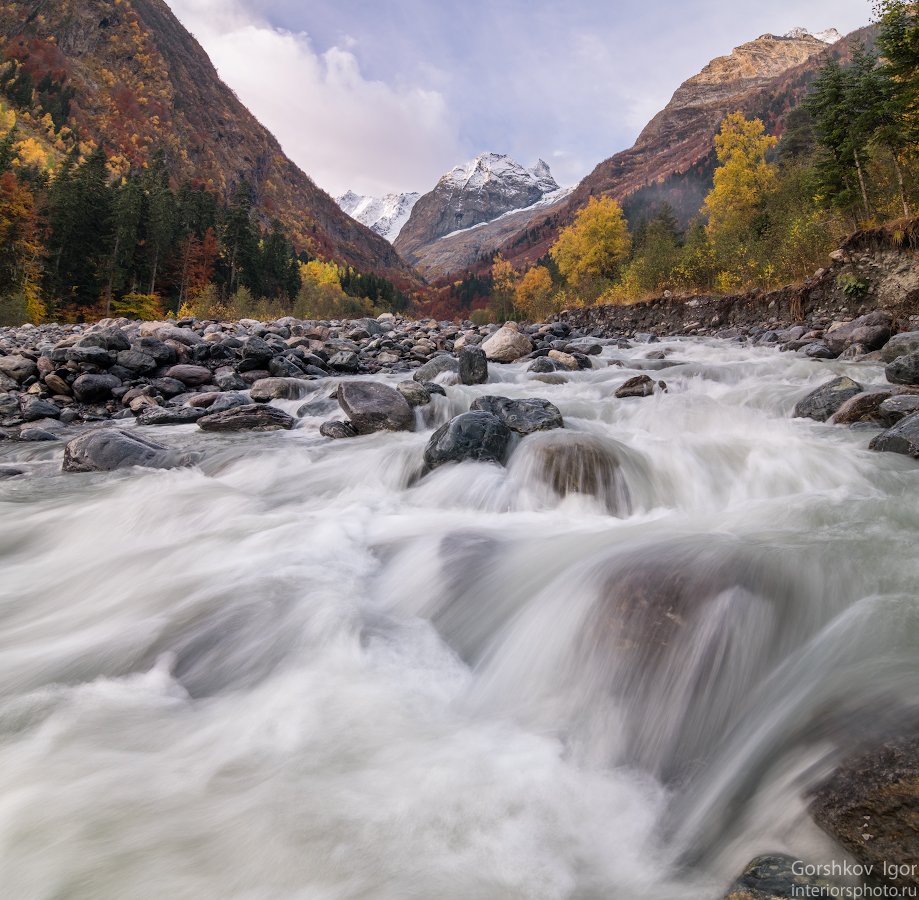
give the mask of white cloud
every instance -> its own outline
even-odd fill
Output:
[[[313,47],[308,35],[279,29],[246,9],[236,0],[168,0],[174,12],[205,48],[224,80],[282,144],[287,154],[323,188],[336,195],[347,189],[376,194],[409,189],[427,190],[442,173],[444,159],[462,158],[457,128],[440,92],[415,85],[395,87],[363,77],[352,38],[319,54]]]

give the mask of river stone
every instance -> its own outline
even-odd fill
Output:
[[[269,344],[263,339],[257,336],[252,336],[246,342],[242,349],[242,355],[243,359],[250,360],[258,364],[257,367],[261,367],[267,365],[274,356],[275,352]]]
[[[880,412],[890,421],[894,423],[909,415],[919,411],[919,395],[913,394],[904,394],[891,397],[883,402],[879,408]]]
[[[425,363],[413,373],[413,380],[423,383],[432,381],[439,375],[444,372],[459,373],[459,360],[448,354],[444,354],[437,356]]]
[[[19,440],[26,442],[49,442],[59,440],[58,435],[46,429],[33,426],[22,428],[19,433]]]
[[[37,365],[32,360],[20,355],[12,355],[0,357],[0,372],[19,383],[21,383],[30,378],[37,377],[39,373]]]
[[[155,329],[155,337],[164,342],[170,340],[183,345],[191,347],[204,343],[203,338],[190,328],[184,328],[169,324],[165,324]]]
[[[503,464],[512,435],[511,430],[496,416],[488,412],[472,411],[457,416],[434,432],[424,452],[424,462],[429,469],[434,469],[447,463],[470,460]]]
[[[636,397],[645,397],[653,395],[655,388],[655,381],[649,376],[644,374],[635,376],[629,379],[615,391],[615,396],[620,399]]]
[[[153,356],[138,350],[129,350],[120,351],[117,355],[116,363],[120,366],[133,372],[144,373],[150,372],[156,369],[159,365],[157,361]]]
[[[488,383],[488,363],[486,355],[480,347],[474,346],[464,346],[459,353],[459,374],[460,382],[465,385],[474,385]]]
[[[73,395],[79,402],[90,403],[102,402],[111,398],[113,390],[121,385],[120,379],[110,374],[83,374],[76,379],[72,386]]]
[[[26,470],[12,465],[0,465],[0,480],[10,479],[24,475]]]
[[[892,330],[892,315],[879,309],[870,313],[825,334],[823,341],[830,350],[838,355],[851,345],[856,344],[862,344],[869,351],[879,349],[890,339]]]
[[[111,471],[134,466],[153,468],[169,468],[192,465],[200,459],[200,454],[177,451],[158,444],[137,434],[111,429],[101,429],[82,434],[66,444],[62,471],[69,472]]]
[[[812,359],[834,359],[839,355],[830,349],[823,341],[817,341],[807,344],[799,351],[805,356]]]
[[[885,374],[889,382],[894,384],[911,385],[919,385],[919,352],[898,357],[888,364],[885,369]]]
[[[125,334],[118,327],[107,327],[97,329],[82,336],[75,343],[75,347],[98,347],[116,353],[129,348],[130,344]]]
[[[306,396],[310,388],[308,382],[293,378],[273,377],[258,380],[254,382],[250,390],[250,395],[253,401],[260,402],[265,402],[276,399],[298,400]]]
[[[329,360],[329,367],[338,371],[353,373],[358,371],[360,367],[360,358],[356,352],[349,350],[342,350],[335,353]]]
[[[427,388],[422,384],[413,380],[407,380],[397,384],[396,388],[413,407],[426,405],[431,402],[431,395]]]
[[[70,385],[60,376],[54,373],[50,373],[44,377],[45,384],[50,390],[56,394],[64,396],[69,396],[71,392]]]
[[[178,425],[194,423],[205,415],[209,414],[208,410],[196,407],[174,407],[166,408],[148,405],[140,410],[136,420],[138,425]]]
[[[897,357],[908,355],[919,352],[919,331],[911,331],[895,335],[881,348],[880,355],[881,362],[888,363],[893,362]]]
[[[536,374],[546,374],[556,372],[558,365],[549,355],[535,358],[526,371]]]
[[[357,433],[351,424],[348,422],[337,420],[331,420],[323,423],[320,427],[320,435],[333,439],[342,439],[356,437]]]
[[[77,345],[68,350],[66,355],[69,361],[81,366],[87,365],[107,369],[113,365],[113,359],[111,354],[107,350],[102,347],[90,345],[86,346],[81,346]]]
[[[190,387],[196,387],[210,383],[213,376],[210,370],[202,366],[187,364],[180,364],[171,367],[165,372],[165,377],[175,379]]]
[[[506,325],[500,329],[481,345],[488,360],[503,363],[511,363],[532,352],[533,348],[532,343],[528,337],[520,333],[516,328]]]
[[[914,413],[903,418],[882,434],[876,436],[869,444],[869,449],[880,452],[893,452],[907,455],[915,459],[919,459],[919,413]]]
[[[54,403],[36,396],[20,395],[20,415],[23,420],[27,422],[31,422],[46,418],[56,419],[60,417],[61,409]]]
[[[848,760],[817,789],[811,805],[811,813],[819,826],[863,864],[874,866],[877,873],[883,873],[885,863],[908,867],[884,882],[898,888],[919,889],[919,738],[913,736],[901,739]]]
[[[403,395],[387,385],[377,382],[348,381],[340,384],[337,390],[336,397],[342,409],[358,434],[368,434],[380,430],[399,431],[410,431],[414,429],[415,417],[411,407]]]
[[[863,391],[863,387],[853,380],[845,376],[840,376],[816,389],[796,404],[792,415],[797,418],[810,418],[820,422],[825,421],[835,414],[845,402]]]
[[[869,391],[858,394],[846,401],[833,416],[830,421],[834,424],[843,425],[864,424],[877,425],[883,427],[889,427],[895,420],[888,417],[881,411],[881,405],[892,395],[889,389],[879,391]]]
[[[553,349],[548,352],[548,358],[557,366],[570,370],[576,370],[580,368],[578,361],[571,353]]]
[[[205,431],[224,432],[247,430],[256,431],[290,430],[294,427],[295,419],[284,411],[264,403],[254,403],[207,414],[198,419],[198,427]]]
[[[734,882],[725,896],[725,900],[784,900],[796,897],[829,898],[840,895],[832,892],[834,886],[823,880],[795,873],[796,863],[801,863],[798,859],[784,855],[764,855],[753,860],[745,869],[743,875]]]
[[[488,412],[494,415],[513,431],[524,435],[564,427],[562,415],[556,406],[547,400],[536,398],[517,400],[495,396],[478,397],[471,405],[471,410]]]

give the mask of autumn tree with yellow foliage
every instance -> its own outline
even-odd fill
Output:
[[[574,223],[562,230],[550,253],[564,279],[587,301],[592,301],[615,280],[631,249],[631,239],[622,209],[618,202],[608,197],[594,198],[577,213]]]
[[[537,265],[526,272],[516,287],[514,301],[515,307],[528,318],[534,321],[539,321],[556,311],[555,290],[551,273],[545,266]]]

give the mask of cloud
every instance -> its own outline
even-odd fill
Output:
[[[409,189],[427,190],[443,172],[444,160],[463,157],[456,127],[442,93],[424,86],[402,84],[394,86],[364,77],[357,55],[357,42],[349,37],[319,54],[306,33],[280,29],[234,0],[169,0],[173,11],[202,44],[223,78],[266,127],[274,133],[290,157],[322,187],[335,195],[348,189],[377,194]]]

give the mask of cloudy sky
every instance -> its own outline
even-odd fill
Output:
[[[678,85],[712,58],[766,32],[783,33],[799,25],[816,31],[832,26],[845,33],[868,23],[870,0],[445,0],[168,0],[173,10],[207,50],[225,81],[282,143],[287,153],[322,187],[335,195],[349,189],[364,193],[430,189],[442,173],[484,151],[507,153],[528,165],[544,157],[561,184],[575,183],[604,158],[630,145],[651,116],[665,104]]]

